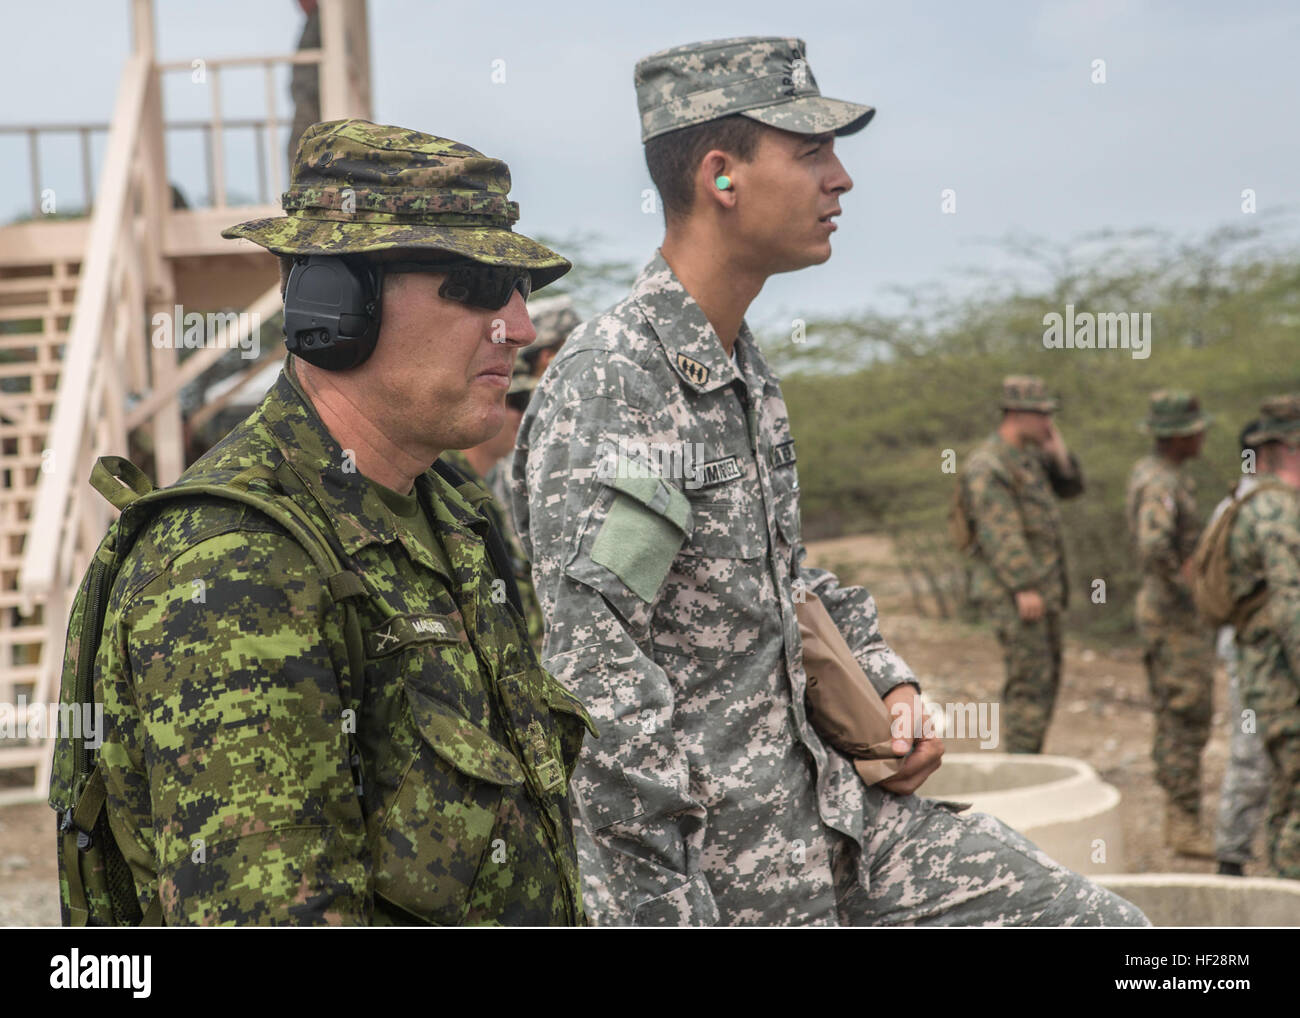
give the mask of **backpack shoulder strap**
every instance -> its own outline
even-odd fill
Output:
[[[489,514],[487,518],[488,526],[485,545],[497,576],[503,583],[509,601],[515,608],[521,619],[525,617],[521,596],[515,580],[508,552],[503,538]],[[459,488],[472,482],[452,465],[440,458],[434,462],[432,470],[454,487]]]

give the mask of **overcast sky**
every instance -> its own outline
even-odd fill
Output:
[[[1300,6],[1293,3],[1057,2],[834,3],[817,0],[729,3],[665,0],[656,3],[372,0],[370,8],[375,119],[449,136],[509,161],[523,215],[518,229],[554,237],[599,233],[607,254],[644,263],[661,237],[660,218],[642,212],[642,190],[647,187],[631,73],[637,58],[686,41],[754,34],[798,35],[824,95],[873,104],[879,112],[868,129],[836,145],[856,187],[846,198],[830,263],[769,282],[750,318],[761,319],[889,306],[891,286],[956,285],[962,266],[1001,264],[987,242],[1011,233],[1031,233],[1061,244],[1097,228],[1158,227],[1191,239],[1221,225],[1243,222],[1241,191],[1255,189],[1260,220],[1296,209],[1300,161]],[[129,44],[129,0],[55,0],[38,4],[5,3],[6,59],[0,67],[0,124],[107,120]],[[164,61],[288,50],[296,43],[302,17],[292,0],[157,0],[158,50]],[[25,143],[0,136],[0,219],[24,212],[30,192]],[[76,151],[71,140],[43,146],[44,182],[79,201]],[[196,198],[204,193],[197,137],[172,140],[172,178]],[[263,114],[261,78],[229,74],[222,93],[227,116]],[[203,115],[210,95],[181,75],[170,78],[165,95],[169,118]],[[957,214],[941,212],[941,191],[956,190]],[[1094,60],[1105,60],[1105,84],[1093,84]],[[505,83],[492,81],[497,60],[504,61]],[[253,173],[231,169],[232,189]]]

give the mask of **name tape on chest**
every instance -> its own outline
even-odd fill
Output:
[[[366,633],[366,646],[368,657],[378,657],[397,652],[414,643],[439,643],[452,644],[464,641],[466,636],[463,626],[456,615],[399,615],[389,619],[382,625]]]
[[[770,465],[774,470],[792,465],[796,462],[795,446],[792,439],[772,447],[770,454]]]
[[[705,463],[700,464],[695,467],[695,475],[691,482],[688,486],[694,489],[705,488],[736,480],[743,476],[737,457],[733,455]]]

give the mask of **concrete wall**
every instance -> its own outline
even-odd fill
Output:
[[[1087,874],[1123,874],[1126,864],[1118,807],[1121,795],[1085,762],[1067,757],[1021,754],[961,753],[944,755],[943,766],[921,788],[926,797],[969,802],[975,811],[991,814],[1026,836],[1048,855],[1073,870]]]
[[[1300,881],[1264,878],[1246,878],[1193,874],[1146,874],[1142,875],[1117,875],[1098,877],[1096,881],[1138,906],[1156,926],[1300,926]]]

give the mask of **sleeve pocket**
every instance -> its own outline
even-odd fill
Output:
[[[681,491],[657,477],[617,477],[603,481],[615,492],[614,500],[591,546],[590,561],[615,575],[623,585],[645,603],[653,601],[667,576],[673,560],[692,531],[693,524],[690,503]]]

